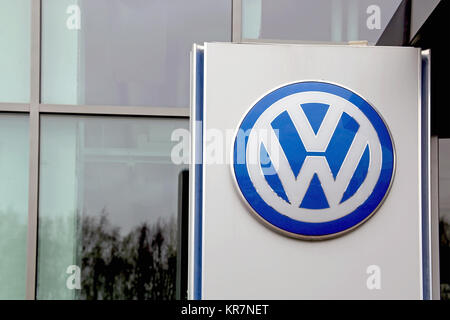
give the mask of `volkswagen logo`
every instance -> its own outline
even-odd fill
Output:
[[[386,124],[376,110],[362,97],[346,88],[327,82],[310,81],[293,83],[274,90],[255,103],[243,117],[234,140],[232,160],[232,169],[238,189],[254,214],[267,225],[289,236],[304,239],[324,239],[338,236],[357,227],[371,217],[381,205],[389,191],[395,168],[395,156],[393,142]]]

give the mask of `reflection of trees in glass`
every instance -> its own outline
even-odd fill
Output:
[[[441,299],[444,300],[450,300],[450,224],[442,220],[441,220],[439,224],[440,244],[440,265]]]
[[[176,223],[174,217],[168,221],[161,219],[156,223],[152,225],[144,223],[136,227],[128,234],[124,236],[120,236],[120,228],[110,225],[107,214],[104,210],[99,217],[83,216],[81,223],[81,247],[78,254],[81,259],[82,278],[80,299],[175,299],[176,267]]]
[[[25,285],[26,261],[26,250],[27,228],[27,223],[20,221],[18,213],[9,210],[8,212],[0,212],[0,252],[3,256],[0,260],[0,299],[25,299]]]
[[[75,214],[64,217],[41,217],[39,221],[38,276],[37,299],[175,299],[177,225],[174,217],[170,219],[160,219],[154,224],[144,223],[137,226],[125,235],[120,232],[120,228],[112,225],[104,209],[99,216],[80,214]],[[70,275],[65,272],[70,265],[78,265],[81,269],[81,290],[72,290],[67,288],[66,282]]]

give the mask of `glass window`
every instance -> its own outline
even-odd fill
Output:
[[[177,206],[179,173],[187,166],[172,164],[171,151],[176,142],[171,142],[171,134],[176,128],[188,128],[188,121],[184,119],[42,116],[41,128],[40,189],[37,298],[42,299],[171,299],[175,297],[176,288],[177,240]]]
[[[242,0],[242,38],[247,39],[271,39],[332,42],[342,42],[362,40],[366,40],[370,43],[375,44],[400,4],[402,0],[317,0],[313,1],[307,0]]]
[[[133,0],[43,0],[42,51],[42,99],[44,103],[61,104],[116,105],[171,107],[189,107],[190,53],[193,43],[202,43],[206,41],[231,41],[231,0],[216,1],[206,0]]]
[[[29,142],[28,116],[16,114],[0,114],[0,251],[2,256],[0,260],[0,299],[25,299],[26,277],[27,232],[28,212],[28,180]]]
[[[23,103],[29,102],[30,92],[30,31],[31,27],[30,23],[31,19],[30,0],[0,0],[0,102]]]
[[[440,259],[440,271],[441,293],[441,300],[450,300],[450,139],[440,139],[439,142],[439,213],[440,217],[439,226],[440,252],[439,251]]]

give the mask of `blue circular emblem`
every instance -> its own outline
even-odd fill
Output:
[[[381,205],[389,190],[392,182],[395,168],[393,142],[386,124],[376,110],[364,99],[350,90],[335,84],[316,81],[308,81],[289,84],[270,92],[252,106],[240,124],[234,141],[232,169],[241,194],[254,213],[267,225],[289,236],[306,239],[324,239],[334,237],[357,227],[370,218]]]

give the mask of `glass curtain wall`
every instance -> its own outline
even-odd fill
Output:
[[[177,232],[178,181],[180,172],[188,167],[174,164],[170,157],[172,147],[171,134],[176,129],[188,130],[188,119],[152,117],[150,112],[139,117],[126,117],[126,110],[113,117],[98,115],[40,115],[40,143],[37,290],[37,299],[172,299],[176,298]],[[180,0],[42,0],[41,73],[41,102],[47,106],[91,108],[103,105],[113,116],[115,107],[189,108],[190,53],[193,43],[231,40],[231,1],[192,0],[188,2]]]
[[[3,255],[0,265],[0,299],[175,299],[179,272],[177,268],[178,196],[179,174],[187,166],[173,164],[170,154],[175,142],[170,138],[174,129],[188,130],[190,66],[191,44],[209,41],[231,41],[232,1],[191,0],[0,0],[0,249]]]

